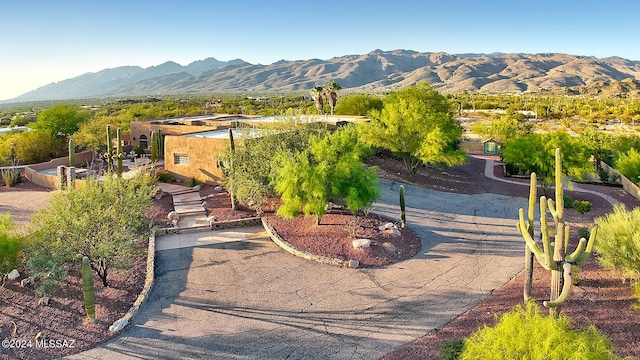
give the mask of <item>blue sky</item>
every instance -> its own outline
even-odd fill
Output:
[[[388,50],[405,49],[426,52],[468,53],[515,52],[529,53],[556,52],[599,57],[618,56],[632,60],[640,60],[640,0],[532,1],[528,0],[494,1],[450,0],[372,1],[232,1],[202,0],[160,1],[112,0],[108,1],[32,0],[12,1],[0,0],[0,100],[12,98],[49,83],[104,69],[127,65],[152,66],[171,60],[183,65],[209,57],[221,60],[242,59],[251,63],[269,64],[279,60],[322,59],[351,54],[364,54],[376,49]]]

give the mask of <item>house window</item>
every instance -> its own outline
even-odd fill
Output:
[[[148,143],[146,135],[140,135],[139,142],[139,146],[143,149],[147,149],[148,147]]]
[[[189,156],[185,154],[174,154],[174,164],[177,165],[189,165]]]

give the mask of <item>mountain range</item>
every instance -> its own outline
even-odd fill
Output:
[[[450,54],[442,52],[418,52],[400,49],[392,51],[375,50],[363,55],[346,55],[325,60],[317,59],[288,61],[283,60],[267,65],[251,64],[240,59],[225,61],[208,58],[183,66],[171,61],[153,67],[124,66],[81,75],[70,79],[49,84],[19,96],[11,101],[59,100],[81,98],[236,92],[265,92],[307,90],[335,79],[344,89],[371,92],[385,91],[414,84],[419,81],[426,80],[442,93],[454,93],[466,90],[470,92],[532,92],[598,84],[606,84],[626,79],[640,80],[640,61],[633,61],[617,57],[599,58],[556,53],[524,54],[519,53],[465,54]]]

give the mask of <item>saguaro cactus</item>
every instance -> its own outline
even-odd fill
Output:
[[[406,220],[405,201],[404,186],[400,184],[399,191],[399,200],[401,212],[400,214],[401,222],[401,226],[403,229],[406,225]]]
[[[75,166],[75,146],[74,141],[73,139],[69,139],[68,149],[69,151],[69,166],[71,167]]]
[[[530,179],[530,188],[528,212],[528,220],[526,224],[526,231],[533,239],[534,237],[535,206],[537,202],[537,187],[536,174],[532,172]],[[533,269],[534,255],[527,244],[525,242],[525,273],[523,294],[525,303],[532,297],[531,292],[533,277]]]
[[[160,157],[164,157],[164,143],[163,138],[162,129],[158,129],[157,133],[158,143],[158,156]]]
[[[107,152],[106,154],[108,166],[108,171],[111,172],[113,171],[113,157],[112,146],[111,129],[110,125],[106,125],[107,141]]]
[[[542,267],[551,272],[551,292],[549,301],[543,301],[544,306],[550,308],[550,313],[555,316],[559,315],[560,307],[566,300],[570,294],[572,286],[572,267],[582,265],[591,255],[597,232],[597,223],[592,227],[589,239],[581,238],[577,247],[573,253],[568,255],[569,227],[565,225],[561,159],[560,149],[556,149],[555,156],[555,202],[551,199],[547,200],[545,196],[540,197],[540,217],[542,244],[542,249],[532,236],[533,228],[531,219],[534,217],[530,206],[529,223],[525,220],[524,209],[519,209],[519,222],[517,226],[524,239],[526,244]],[[547,207],[555,222],[555,229],[550,226],[547,219]],[[550,243],[550,237],[554,237],[554,242]]]
[[[94,283],[91,269],[88,257],[84,256],[82,262],[82,282],[83,296],[85,308],[87,315],[88,319],[95,319],[95,296]]]
[[[123,167],[123,161],[124,155],[122,151],[122,143],[121,128],[117,128],[117,137],[116,152],[115,156],[117,160],[117,171],[118,177],[122,177]]]
[[[230,150],[230,163],[229,176],[231,176],[232,181],[230,182],[231,186],[229,186],[229,190],[232,208],[235,211],[237,203],[235,196],[233,187],[234,189],[235,169],[235,163],[234,165],[235,157],[235,146],[233,134],[233,129],[229,127],[228,131]]]
[[[158,137],[157,133],[153,132],[151,134],[151,159],[152,161],[156,161],[158,157],[158,151],[159,147],[158,142]]]

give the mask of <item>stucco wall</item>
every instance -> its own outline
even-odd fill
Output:
[[[153,121],[135,121],[130,124],[131,145],[135,148],[140,146],[140,135],[145,135],[147,138],[147,143],[149,147],[151,144],[151,132],[157,132],[161,129],[163,135],[173,135],[184,134],[207,131],[215,130],[222,126],[203,126],[179,125],[170,125],[158,123],[153,123]],[[220,125],[228,127],[228,123],[221,123]],[[165,150],[166,148],[166,140],[165,142]]]
[[[187,178],[195,177],[198,181],[214,184],[220,184],[223,176],[222,172],[217,166],[217,160],[221,153],[230,147],[228,139],[218,139],[177,136],[165,136],[165,155],[164,159],[165,169],[172,174],[181,176]],[[189,165],[175,164],[175,154],[182,155],[189,155]]]
[[[622,185],[625,191],[634,197],[640,200],[640,189],[638,186],[616,170],[612,168],[604,162],[600,162],[602,168],[608,172],[610,176],[619,176],[619,181]]]

